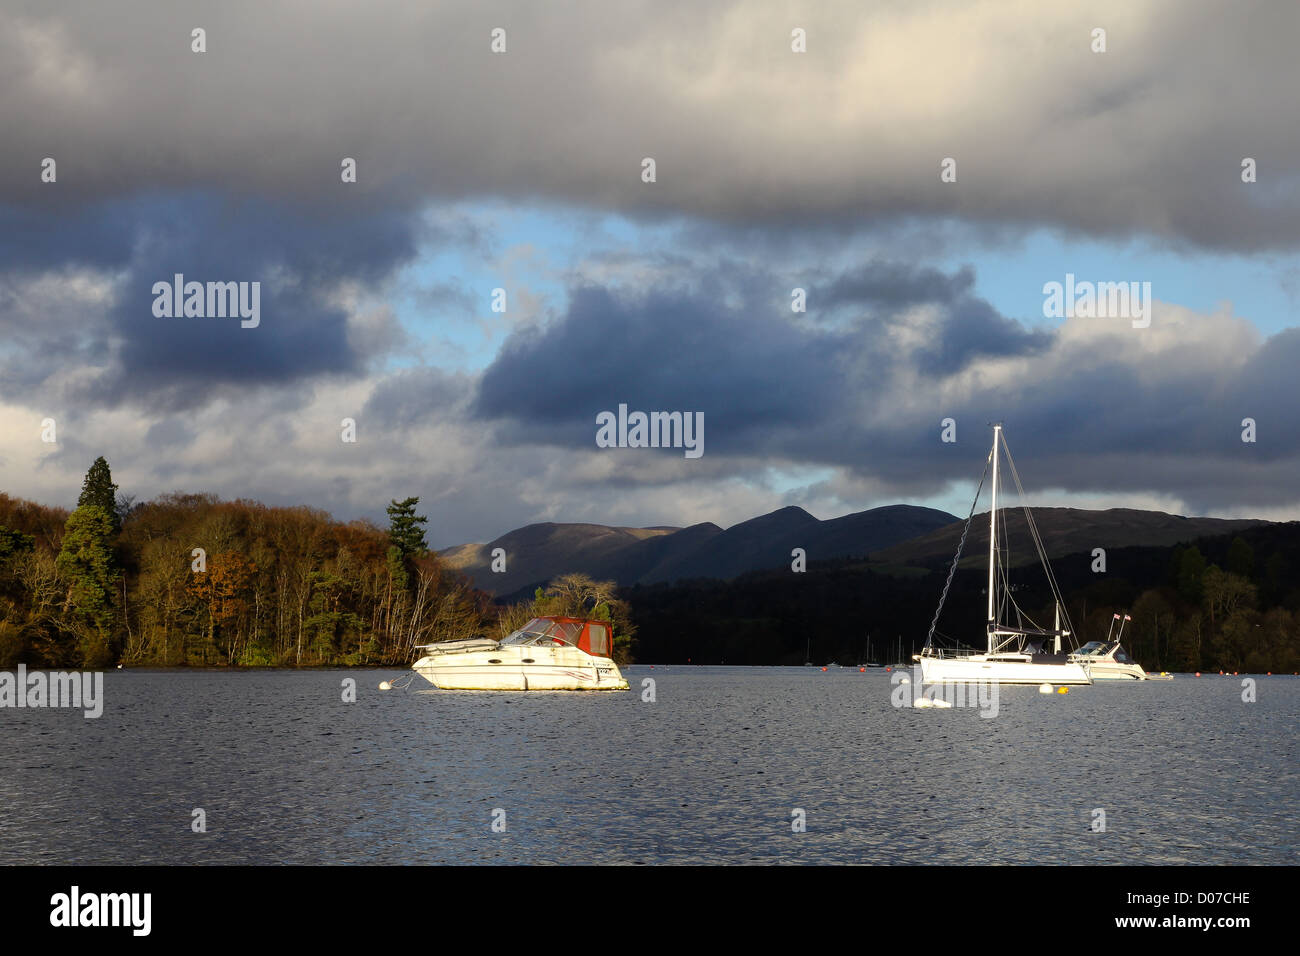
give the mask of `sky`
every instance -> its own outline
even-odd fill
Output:
[[[464,3],[0,2],[0,491],[70,508],[91,461],[104,454],[122,491],[142,501],[173,490],[305,505],[382,523],[388,501],[418,494],[433,547],[487,540],[534,521],[581,521],[634,526],[733,523],[791,504],[824,518],[903,501],[966,514],[998,419],[1034,504],[1300,519],[1300,423],[1296,416],[1300,339],[1300,134],[1293,51],[1300,6],[1278,3],[774,2]],[[619,408],[703,414],[705,449],[598,447],[596,415]],[[153,286],[179,272],[189,281],[259,282],[260,319],[155,315]],[[1150,288],[1149,325],[1136,315],[1049,315],[1044,286],[1067,277]],[[343,182],[343,159],[356,160],[356,182]]]

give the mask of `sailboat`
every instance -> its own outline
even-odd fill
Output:
[[[872,651],[871,639],[869,634],[867,640],[866,660],[862,662],[860,666],[871,668],[879,668],[885,666],[876,661]]]
[[[1003,452],[1022,499],[1024,493],[1002,431],[1002,423],[996,423],[984,477],[992,470],[986,631],[985,650],[941,648],[935,641],[935,630],[984,484],[982,478],[921,654],[914,655],[925,683],[995,682],[1010,684],[1092,684],[1092,679],[1084,666],[1061,653],[1061,639],[1072,637],[1072,629],[1040,536],[1028,507],[1024,507],[1027,523],[1049,583],[1055,606],[1053,628],[1038,627],[1016,603],[1007,582],[1006,554],[1000,547],[999,507],[1000,457]],[[1052,651],[1044,650],[1048,640],[1052,640]],[[1008,621],[1014,611],[1016,623]]]

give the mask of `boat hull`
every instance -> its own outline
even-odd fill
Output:
[[[1093,680],[1080,664],[1065,662],[1039,663],[988,659],[980,654],[967,657],[942,658],[922,656],[919,662],[924,683],[954,683],[995,682],[1001,684],[1090,684]]]
[[[1118,662],[1100,662],[1083,664],[1093,681],[1145,680],[1150,679],[1146,672],[1139,666],[1135,664],[1126,664]]]
[[[456,690],[527,691],[548,690],[627,690],[629,685],[614,662],[609,658],[592,656],[573,648],[555,649],[527,647],[527,660],[519,650],[504,647],[487,650],[453,653],[430,653],[412,665],[415,672],[439,689]]]

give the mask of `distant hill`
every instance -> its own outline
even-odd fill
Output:
[[[660,583],[695,578],[730,579],[747,572],[789,565],[792,548],[804,548],[810,561],[866,555],[953,523],[956,517],[940,510],[905,505],[893,505],[822,521],[798,507],[788,507],[723,529],[710,522],[683,528],[631,528],[586,524],[534,524],[506,534],[486,544],[469,544],[443,550],[439,555],[452,566],[465,572],[479,588],[499,596],[512,596],[565,573],[578,572],[625,585]],[[491,572],[491,554],[497,547],[505,550],[507,571],[500,573]]]
[[[610,572],[623,569],[627,563],[626,551],[639,543],[674,536],[679,529],[613,527],[594,524],[563,524],[550,522],[531,525],[509,532],[486,544],[467,544],[440,551],[438,555],[454,568],[464,571],[479,588],[498,595],[510,594],[561,574],[580,571],[604,580],[615,576]],[[491,569],[492,551],[502,548],[506,556],[506,572],[494,573]]]
[[[1095,548],[1112,549],[1131,546],[1166,546],[1268,524],[1259,519],[1221,519],[1172,515],[1161,512],[1130,509],[1089,510],[1068,508],[1033,508],[1033,515],[1050,559],[1080,553],[1089,553]],[[952,524],[873,553],[871,561],[889,564],[911,564],[928,565],[950,562],[957,546],[964,521]],[[1022,508],[1003,512],[1012,565],[1028,563],[1037,560]],[[962,568],[975,564],[986,567],[989,542],[987,512],[974,516],[963,552]]]

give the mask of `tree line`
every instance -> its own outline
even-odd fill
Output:
[[[923,643],[947,567],[884,567],[865,558],[813,563],[800,575],[786,569],[752,573],[731,581],[705,580],[623,588],[579,574],[561,575],[519,604],[500,605],[428,551],[418,497],[390,501],[387,530],[365,521],[339,522],[321,510],[179,493],[140,503],[118,492],[106,460],[98,458],[86,475],[76,509],[70,512],[0,494],[0,667],[217,666],[353,666],[410,664],[419,645],[486,635],[503,636],[538,614],[595,617],[613,624],[615,660],[743,664],[856,663],[906,661]],[[1116,613],[1129,615],[1123,639],[1130,655],[1150,671],[1300,672],[1300,523],[1265,525],[1176,547],[1134,547],[1111,550],[1108,573],[1092,574],[1087,554],[1052,561],[1080,644],[1108,636]],[[967,644],[980,643],[985,605],[983,572],[957,571],[939,632]],[[1010,571],[1014,599],[1040,623],[1051,623],[1052,607],[1037,565]]]
[[[1125,649],[1148,671],[1193,672],[1296,673],[1300,665],[1300,523],[1271,524],[1175,547],[1133,547],[1110,550],[1107,573],[1093,573],[1089,554],[1052,561],[1074,628],[1076,645],[1108,637],[1117,613],[1130,615],[1122,636]],[[948,566],[893,567],[871,562],[868,557],[811,563],[802,575],[784,569],[751,573],[730,581],[701,580],[633,587],[622,592],[637,614],[639,656],[664,663],[801,664],[807,655],[816,663],[905,663],[923,646]],[[986,612],[985,571],[958,570],[936,632],[948,642],[982,647]],[[1053,605],[1040,568],[1035,564],[1008,572],[1016,602],[1039,626],[1053,624]]]
[[[305,507],[273,507],[247,500],[224,501],[210,494],[168,494],[141,504],[120,493],[102,456],[88,470],[76,508],[71,513],[0,494],[0,668],[23,662],[33,667],[188,666],[353,666],[410,664],[419,645],[500,633],[540,612],[614,619],[617,648],[626,659],[634,629],[611,584],[569,575],[519,605],[501,607],[428,550],[424,539],[427,517],[417,514],[418,497],[391,501],[386,531],[367,521],[339,522],[323,511]]]

